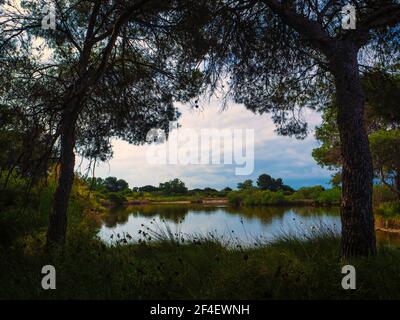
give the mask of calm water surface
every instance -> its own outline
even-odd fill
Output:
[[[212,236],[217,237],[228,244],[234,244],[238,243],[251,245],[259,241],[272,241],[283,234],[289,234],[298,237],[311,236],[322,228],[328,229],[334,232],[340,232],[340,224],[339,208],[334,207],[326,208],[304,207],[259,207],[241,208],[227,206],[189,205],[163,204],[161,205],[150,205],[136,206],[120,209],[113,209],[105,216],[98,235],[104,241],[110,243],[114,242],[125,237],[130,241],[136,241],[143,239],[143,232],[151,236],[152,240],[157,239],[157,235],[165,233],[169,229],[178,238],[190,239],[194,237]],[[390,235],[378,233],[378,238],[387,241],[399,243],[399,238]]]

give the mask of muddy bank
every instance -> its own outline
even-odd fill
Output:
[[[381,231],[393,233],[399,233],[400,235],[400,220],[396,219],[385,219],[381,217],[377,216],[376,215],[375,222],[375,229]]]

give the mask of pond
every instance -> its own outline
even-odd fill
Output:
[[[210,205],[165,204],[155,205],[141,205],[111,210],[105,215],[98,236],[107,243],[145,240],[150,241],[165,237],[170,233],[175,239],[194,240],[206,237],[217,238],[227,245],[252,245],[262,242],[275,240],[283,235],[289,235],[301,238],[315,236],[321,229],[339,233],[341,224],[338,207],[290,207],[278,206],[256,207],[235,207],[224,205],[217,206]],[[399,243],[398,237],[378,232],[378,238],[386,242],[394,242]]]

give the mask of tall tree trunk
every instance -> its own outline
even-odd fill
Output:
[[[357,256],[376,255],[376,242],[372,206],[373,172],[372,161],[368,139],[363,120],[364,108],[364,96],[359,74],[357,57],[358,48],[351,43],[343,42],[330,59],[331,69],[335,79],[337,105],[338,105],[337,123],[339,129],[343,162],[342,175],[342,190],[341,213],[342,228],[341,255],[345,258]]]
[[[72,112],[65,112],[62,120],[61,137],[61,155],[59,164],[60,168],[57,186],[54,196],[53,210],[50,216],[47,237],[47,246],[59,245],[62,246],[65,242],[66,237],[67,217],[68,202],[71,191],[74,178],[74,174],[75,156],[74,152],[75,142],[75,136],[76,116],[74,116]]]

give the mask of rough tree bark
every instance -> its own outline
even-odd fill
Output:
[[[357,46],[351,42],[342,42],[335,52],[330,58],[331,70],[334,76],[336,89],[336,96],[338,108],[337,122],[341,140],[343,164],[342,171],[342,192],[341,215],[342,226],[341,255],[345,258],[357,256],[376,255],[376,243],[372,206],[373,169],[368,137],[363,123],[364,107],[364,96],[361,84],[357,58],[358,50]]]
[[[66,237],[67,217],[68,203],[73,183],[74,177],[75,153],[74,154],[75,139],[76,115],[67,108],[62,119],[61,126],[61,152],[59,164],[60,169],[57,183],[57,187],[54,196],[53,209],[49,219],[49,223],[47,237],[47,246],[52,246],[57,245],[62,246],[65,242]]]

